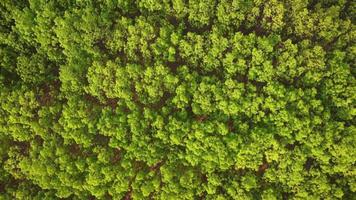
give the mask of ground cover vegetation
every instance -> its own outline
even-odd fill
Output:
[[[54,0],[0,0],[0,199],[215,199],[219,200],[228,199],[353,199],[356,195],[356,140],[355,117],[356,83],[355,79],[356,31],[355,26],[356,2],[351,0],[108,0],[93,1]]]

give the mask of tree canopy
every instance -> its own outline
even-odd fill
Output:
[[[264,200],[307,199],[352,199],[356,197],[356,67],[356,2],[351,0],[102,0],[95,1],[52,0],[0,0],[0,199],[131,199],[135,200],[148,199],[174,200],[181,199],[231,200],[248,199]]]

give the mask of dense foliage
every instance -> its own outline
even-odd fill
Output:
[[[351,199],[356,197],[356,132],[355,123],[356,79],[355,59],[356,53],[356,2],[351,0],[106,0],[99,1],[44,0],[0,0],[0,199],[215,199],[219,200],[228,199]]]

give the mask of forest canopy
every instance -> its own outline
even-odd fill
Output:
[[[223,200],[352,199],[356,198],[356,82],[355,77],[356,43],[356,2],[351,0],[96,0],[0,0],[0,199],[75,199],[131,199],[135,200],[148,199],[176,200],[185,199]]]

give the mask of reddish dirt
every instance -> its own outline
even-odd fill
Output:
[[[207,119],[207,116],[203,115],[202,116],[198,116],[196,117],[196,121],[201,122],[202,122]]]
[[[124,200],[132,200],[132,189],[130,189],[126,194],[123,199]]]
[[[162,161],[160,161],[154,165],[150,167],[149,168],[150,171],[157,171],[164,163],[163,159]]]
[[[263,163],[263,164],[259,166],[258,173],[258,174],[262,175],[265,171],[265,170],[269,168],[269,164],[267,162]]]

